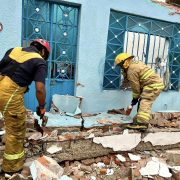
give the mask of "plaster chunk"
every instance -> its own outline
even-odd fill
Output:
[[[101,137],[95,137],[93,140],[93,142],[98,144],[102,144],[103,147],[107,148],[111,148],[115,151],[126,151],[131,150],[137,146],[141,140],[141,134],[139,133],[134,133],[132,134],[128,134],[116,135]]]
[[[153,146],[160,145],[167,145],[176,144],[180,142],[180,132],[157,132],[155,133],[150,133],[145,137],[142,139],[142,141],[147,142],[151,142]]]

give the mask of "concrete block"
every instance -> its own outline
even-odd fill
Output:
[[[176,150],[170,150],[166,151],[166,157],[168,161],[178,166],[180,166],[180,150],[178,149]]]

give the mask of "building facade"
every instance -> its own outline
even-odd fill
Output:
[[[151,0],[89,0],[68,0],[64,1],[58,0],[43,0],[7,0],[1,2],[0,13],[0,21],[1,25],[0,38],[0,58],[2,58],[5,51],[14,46],[27,46],[31,40],[37,37],[47,39],[50,43],[52,51],[48,63],[48,75],[46,80],[47,98],[46,100],[48,109],[51,103],[52,94],[66,94],[84,97],[82,104],[82,108],[83,112],[96,112],[105,111],[109,109],[126,107],[131,101],[132,96],[130,90],[121,90],[122,83],[120,70],[113,67],[114,57],[121,52],[126,52],[134,54],[137,58],[142,60],[160,74],[166,85],[166,90],[158,98],[153,106],[153,111],[172,110],[180,110],[180,94],[179,90],[180,78],[180,15],[175,13],[173,9],[168,8],[152,2]],[[37,104],[35,93],[34,84],[31,85],[30,91],[25,98],[26,106],[34,110]]]

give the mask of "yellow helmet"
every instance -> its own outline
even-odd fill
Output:
[[[126,62],[124,62],[123,66],[125,69],[129,67],[129,62],[125,61],[125,60],[131,57],[133,58],[134,56],[127,53],[120,53],[120,54],[116,56],[115,60],[115,64],[117,65],[124,61]]]

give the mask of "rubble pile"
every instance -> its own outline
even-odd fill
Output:
[[[175,128],[179,126],[180,116],[180,112],[157,112],[152,114],[152,118],[150,122],[153,125],[161,127],[175,127]]]
[[[25,167],[21,173],[8,178],[15,179],[33,179],[46,180],[50,179],[65,180],[142,180],[150,179],[161,180],[176,180],[180,179],[180,154],[179,127],[180,113],[166,113],[160,112],[152,114],[152,127],[145,132],[140,132],[136,130],[127,130],[124,125],[125,124],[115,123],[110,119],[97,119],[97,122],[102,125],[89,128],[84,128],[81,132],[80,127],[42,127],[42,130],[38,133],[34,127],[35,117],[31,110],[27,110],[27,130],[25,143],[26,159]],[[0,165],[1,167],[4,148],[3,136],[6,132],[1,128],[0,141]],[[120,111],[115,111],[115,113],[123,113]],[[82,116],[75,115],[78,119]],[[87,114],[87,117],[92,115]],[[167,139],[167,142],[163,141]]]
[[[159,180],[178,180],[180,176],[180,162],[172,161],[171,156],[174,156],[174,158],[180,158],[179,150],[164,151],[151,151],[137,152],[134,154],[126,152],[122,152],[121,154],[110,154],[106,156],[97,157],[97,158],[86,159],[78,161],[65,161],[58,164],[55,160],[46,156],[42,156],[35,159],[26,159],[25,167],[22,172],[18,176],[23,180],[32,178],[42,180],[50,179],[65,180],[127,180],[131,179],[136,180],[146,180],[150,179]]]

